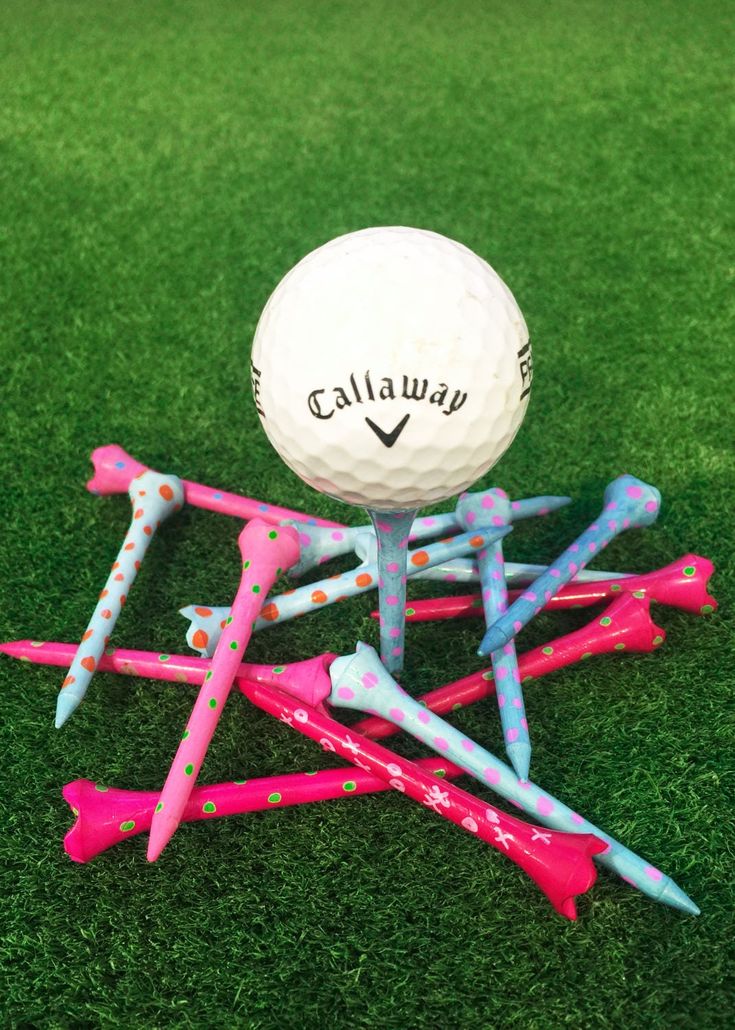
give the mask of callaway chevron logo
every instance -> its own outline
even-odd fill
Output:
[[[352,373],[344,386],[325,387],[311,391],[308,396],[308,408],[313,417],[322,420],[328,420],[341,410],[377,401],[420,402],[437,406],[442,413],[448,416],[461,408],[467,400],[467,393],[457,389],[452,390],[445,382],[431,383],[429,379],[408,376],[371,378],[370,370],[360,374]],[[393,427],[386,429],[365,414],[364,421],[385,447],[390,448],[395,444],[408,423],[411,411],[405,413]]]

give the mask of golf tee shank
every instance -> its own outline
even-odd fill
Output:
[[[379,578],[380,646],[381,660],[390,671],[399,672],[403,666],[405,626],[405,608],[407,573],[407,548],[410,530],[417,513],[415,509],[406,511],[384,512],[370,511],[377,540],[377,558]]]
[[[359,643],[355,654],[336,659],[330,669],[333,687],[329,703],[359,711],[374,711],[396,723],[405,731],[464,769],[482,783],[546,825],[560,831],[577,831],[593,835],[606,844],[597,859],[654,900],[691,914],[699,914],[699,909],[674,881],[605,832],[530,781],[520,781],[513,771],[493,755],[409,696],[387,673],[373,648]]]
[[[353,797],[390,790],[390,785],[360,768],[344,768],[295,773],[219,783],[193,788],[181,821],[207,820],[328,800]],[[117,843],[148,831],[159,796],[157,792],[127,790],[104,786],[83,778],[65,784],[62,793],[75,815],[75,822],[64,837],[64,850],[74,862],[85,863]],[[437,756],[416,761],[418,766],[437,776],[453,778],[463,775],[463,770]]]
[[[247,520],[256,519],[275,525],[286,519],[301,520],[310,525],[340,528],[341,524],[251,498],[231,493],[182,479],[186,504]],[[132,478],[149,469],[131,456],[119,445],[109,444],[98,448],[92,452],[91,458],[95,471],[94,476],[87,482],[87,489],[92,493],[102,495],[126,492]]]
[[[619,534],[630,528],[638,528],[650,525],[656,520],[660,509],[661,497],[657,489],[629,474],[625,474],[612,481],[605,490],[603,510],[598,517],[522,594],[487,630],[477,654],[485,656],[500,648],[516,635],[543,607],[546,602]]]
[[[651,620],[649,602],[624,594],[609,605],[602,614],[581,628],[522,654],[518,658],[522,683],[548,675],[565,667],[601,654],[621,654],[627,651],[647,653],[657,649],[665,640],[665,632]],[[484,669],[420,695],[418,700],[432,712],[443,715],[474,703],[496,692],[497,687],[490,670]],[[386,719],[372,715],[356,724],[355,728],[372,739],[382,739],[399,732],[399,727]]]
[[[624,592],[693,614],[708,615],[717,609],[717,601],[708,591],[709,580],[714,571],[714,565],[709,559],[692,553],[687,553],[663,568],[639,575],[628,576],[623,579],[602,580],[595,582],[570,582],[544,602],[544,610],[557,610],[589,607],[620,595]],[[417,622],[481,616],[484,612],[481,594],[468,594],[432,598],[407,602],[406,622]],[[509,598],[514,601],[522,594],[521,590],[509,591]]]
[[[529,776],[531,745],[515,645],[512,641],[490,655],[495,682],[502,684],[496,695],[507,755],[519,779],[527,780]],[[511,503],[504,490],[492,489],[484,492],[460,495],[456,510],[459,523],[465,529],[507,526],[511,518]],[[477,560],[482,589],[482,601],[487,626],[491,625],[497,617],[507,610],[508,591],[505,579],[502,540],[477,552]]]
[[[604,844],[595,837],[584,833],[549,833],[497,810],[454,785],[432,775],[412,762],[355,733],[319,710],[294,699],[279,689],[238,677],[238,687],[255,705],[332,752],[388,783],[391,787],[485,841],[521,867],[537,884],[559,913],[570,919],[576,919],[575,896],[586,891],[596,880],[596,872],[590,857],[604,850]]]
[[[177,828],[194,785],[251,634],[253,623],[266,595],[276,578],[298,558],[299,548],[297,534],[288,527],[274,528],[260,520],[252,520],[239,535],[238,542],[243,563],[240,584],[223,632],[182,737],[153,816],[147,856],[150,861],[155,861]]]
[[[128,491],[133,508],[133,518],[93,613],[57,699],[55,727],[60,728],[82,701],[152,539],[161,522],[180,509],[183,502],[183,488],[177,477],[144,470],[129,485]]]

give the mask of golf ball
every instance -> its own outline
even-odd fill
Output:
[[[286,464],[311,486],[342,501],[384,511],[415,508],[456,495],[481,477],[505,452],[520,426],[528,403],[532,376],[531,351],[525,321],[508,287],[485,261],[461,244],[431,231],[405,227],[374,227],[340,236],[308,254],[283,278],[267,302],[257,326],[252,349],[251,378],[256,406],[267,436]]]

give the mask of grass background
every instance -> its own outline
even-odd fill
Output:
[[[51,726],[60,672],[1,660],[3,796],[0,1022],[11,1026],[487,1028],[725,1026],[733,1019],[732,671],[733,413],[731,140],[727,126],[732,51],[727,5],[713,2],[378,2],[5,2],[0,10],[0,318],[0,442],[3,476],[0,540],[0,636],[78,640],[129,518],[124,498],[95,499],[84,491],[90,450],[113,440],[161,470],[341,519],[344,510],[312,492],[281,465],[259,428],[247,385],[247,351],[261,307],[279,279],[304,253],[335,235],[371,224],[418,224],[461,240],[490,260],[514,291],[530,325],[537,371],[531,407],[513,448],[482,485],[497,483],[516,496],[565,491],[576,503],[551,519],[521,526],[507,548],[511,558],[548,559],[596,514],[605,482],[626,469],[660,486],[665,504],[657,526],[622,537],[605,554],[608,567],[646,571],[691,550],[715,559],[720,612],[705,620],[659,609],[669,642],[655,656],[606,658],[558,674],[527,691],[536,779],[673,875],[704,910],[695,920],[651,903],[604,872],[581,904],[578,924],[563,922],[519,871],[477,842],[396,795],[357,799],[183,827],[158,865],[147,866],[142,836],[78,867],[60,849],[70,818],[59,789],[76,776],[147,790],[160,786],[192,699],[172,686],[99,675],[85,704],[61,733]],[[227,603],[237,583],[236,521],[186,509],[157,538],[114,635],[117,644],[181,652],[184,626],[175,610],[189,601]],[[330,758],[233,695],[207,759],[203,781],[328,766]],[[370,597],[256,637],[250,650],[255,661],[290,660],[375,638]],[[404,685],[415,692],[475,669],[476,625],[411,628]],[[491,700],[455,716],[462,727],[500,752],[499,722]],[[524,634],[526,647],[584,623],[572,613],[539,618]]]

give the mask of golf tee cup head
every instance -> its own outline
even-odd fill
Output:
[[[127,492],[132,480],[146,470],[146,466],[130,456],[123,448],[116,444],[111,444],[96,448],[90,456],[94,467],[94,475],[87,483],[87,488],[91,493],[101,495]]]
[[[512,504],[504,490],[494,488],[485,491],[470,493],[463,493],[458,499],[455,511],[459,524],[466,530],[487,526],[501,526],[509,524],[513,518]]]
[[[412,509],[453,496],[480,478],[506,451],[521,424],[528,403],[532,376],[531,353],[526,324],[513,296],[494,270],[467,247],[431,231],[402,227],[369,228],[337,238],[305,256],[285,277],[268,300],[257,327],[252,349],[252,384],[256,406],[267,436],[287,465],[314,488],[344,501],[383,511]]]
[[[655,522],[659,513],[661,502],[661,495],[657,488],[629,474],[624,474],[609,483],[604,494],[604,515],[608,516],[608,529],[615,534],[622,529],[648,527]]]

